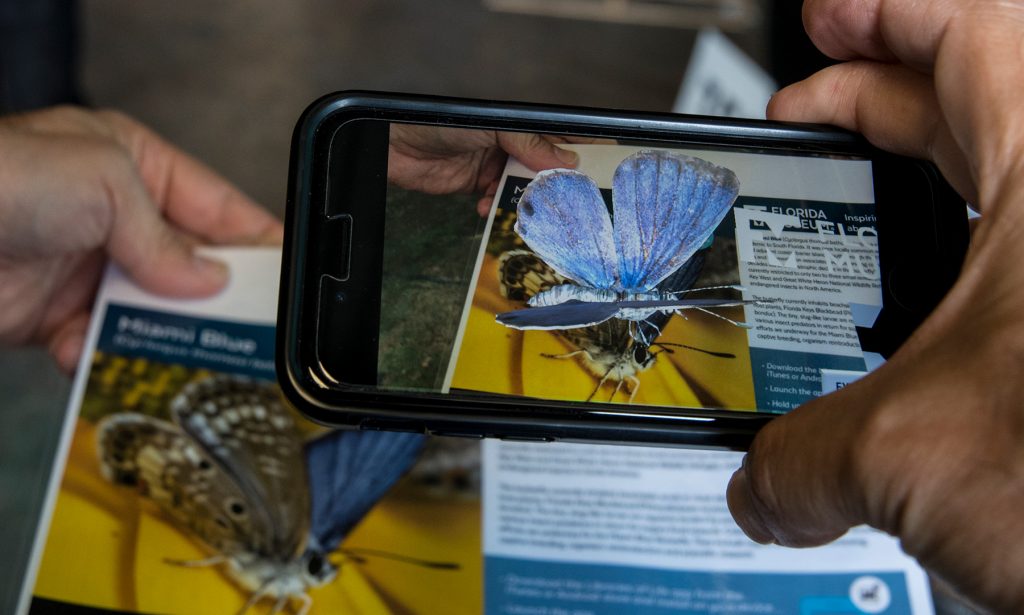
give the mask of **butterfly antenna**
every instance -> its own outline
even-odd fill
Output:
[[[719,285],[721,286],[702,287],[668,292],[667,294],[675,296],[694,292],[725,289],[729,289],[744,292],[748,289],[744,286],[740,285]]]
[[[699,311],[713,316],[726,321],[733,325],[743,329],[752,329],[754,325],[744,322],[739,322],[704,308],[696,307],[691,309],[695,309]]]
[[[427,568],[445,570],[457,570],[461,569],[461,565],[453,562],[445,562],[425,560],[369,548],[355,548],[353,549],[341,549],[340,552],[356,561],[360,563],[365,562],[365,558],[360,557],[365,555],[382,558]]]
[[[367,560],[365,558],[349,553],[335,552],[327,557],[330,563],[336,567],[340,566],[345,560],[350,560],[358,564],[365,564]]]
[[[712,351],[683,344],[664,342],[659,342],[653,346],[662,347],[663,351],[672,353],[672,350],[668,346],[683,348],[703,353],[720,358],[736,358],[736,354]]]

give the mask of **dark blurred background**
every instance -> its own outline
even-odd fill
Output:
[[[178,0],[158,3],[105,0],[0,0],[0,114],[66,103],[121,109],[144,122],[174,143],[209,164],[279,216],[283,213],[291,131],[304,106],[324,93],[345,89],[367,89],[660,111],[672,109],[699,27],[717,26],[782,85],[804,77],[826,63],[803,34],[798,0],[339,0]],[[58,440],[70,383],[38,349],[0,350],[0,614],[12,611]],[[942,601],[942,613],[967,612]]]

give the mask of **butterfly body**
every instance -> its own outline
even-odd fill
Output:
[[[266,597],[277,600],[286,599],[293,599],[305,602],[309,590],[330,583],[337,575],[338,569],[325,560],[325,555],[311,552],[296,560],[283,560],[275,558],[248,558],[242,559],[237,557],[229,558],[225,570],[234,581],[253,596]],[[326,566],[319,569],[319,574],[312,574],[310,564],[314,561],[323,561]]]
[[[573,284],[563,284],[534,295],[527,303],[532,307],[539,307],[559,305],[572,301],[586,303],[618,304],[619,308],[614,314],[614,318],[631,321],[643,321],[658,313],[671,314],[681,302],[686,306],[695,305],[692,301],[680,302],[677,298],[678,293],[655,290],[634,292],[587,288]],[[638,304],[642,307],[625,307]],[[669,304],[659,308],[659,304]]]
[[[560,331],[559,334],[580,351],[579,358],[582,365],[591,375],[599,380],[606,379],[613,382],[630,381],[644,371],[652,367],[656,360],[656,353],[650,351],[650,347],[634,339],[626,323],[613,320],[586,328]]]
[[[657,353],[651,352],[649,344],[635,339],[628,321],[621,319],[611,319],[585,327],[559,328],[551,330],[570,345],[572,351],[559,355],[545,355],[551,358],[575,359],[598,383],[591,397],[606,382],[615,383],[617,390],[624,382],[632,383],[631,394],[635,394],[639,382],[637,376],[654,365]],[[518,249],[504,252],[499,259],[499,284],[502,295],[509,299],[534,305],[538,302],[553,301],[552,305],[573,301],[605,298],[604,291],[584,288],[570,283],[535,254],[527,250]],[[647,320],[641,320],[633,325],[642,328],[652,342],[667,320],[667,316],[655,314]]]

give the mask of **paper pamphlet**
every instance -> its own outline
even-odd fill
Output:
[[[574,444],[540,444],[485,441],[483,490],[486,612],[490,615],[515,613],[597,615],[629,612],[641,614],[776,613],[811,615],[850,613],[922,614],[933,612],[927,579],[920,567],[900,550],[898,541],[880,532],[859,527],[832,544],[812,550],[757,545],[745,537],[732,520],[725,502],[726,484],[742,458],[739,453]]]
[[[109,270],[101,286],[86,348],[69,405],[65,432],[46,515],[41,523],[31,571],[23,593],[21,612],[89,612],[93,608],[145,613],[270,613],[279,605],[287,613],[392,613],[479,612],[480,606],[479,503],[473,486],[452,489],[444,480],[453,451],[414,434],[330,430],[304,420],[284,403],[275,381],[273,348],[280,251],[275,248],[213,250],[232,269],[229,287],[210,299],[183,301],[155,297],[139,289],[116,269]],[[443,569],[423,564],[443,562]]]

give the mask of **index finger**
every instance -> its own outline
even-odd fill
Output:
[[[951,0],[935,0],[927,3],[914,0],[806,0],[803,11],[804,24],[810,38],[822,52],[836,59],[870,59],[882,61],[899,60],[915,68],[930,71],[935,62],[941,40],[950,23],[964,7],[964,3]]]
[[[116,130],[118,137],[131,152],[137,163],[142,179],[165,216],[179,228],[214,243],[280,244],[284,228],[275,217],[229,182],[200,162],[168,143],[144,126],[120,114],[109,113],[109,120]]]
[[[497,132],[497,139],[498,143],[504,151],[510,154],[532,170],[537,171],[555,168],[574,167],[578,164],[579,156],[575,152],[558,147],[550,140],[539,134],[527,133]]]

